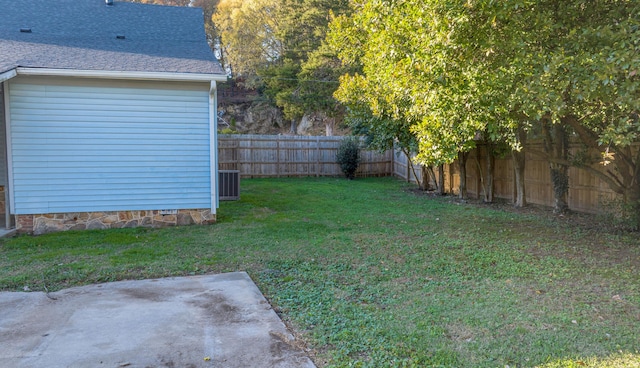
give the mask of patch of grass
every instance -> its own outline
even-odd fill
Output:
[[[216,225],[157,229],[129,229],[61,233],[35,237],[18,237],[0,242],[0,290],[42,290],[115,280],[199,274],[243,270],[248,272],[288,325],[307,344],[318,367],[629,367],[640,367],[640,236],[632,233],[597,231],[534,211],[516,213],[487,206],[461,204],[452,199],[419,195],[401,182],[390,178],[349,180],[325,178],[243,180],[241,201],[222,202]]]

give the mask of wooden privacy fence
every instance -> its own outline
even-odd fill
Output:
[[[219,163],[219,170],[238,170],[243,178],[262,177],[339,176],[343,175],[336,161],[336,154],[343,137],[306,136],[244,135],[219,135],[218,141]],[[620,198],[598,178],[581,169],[569,168],[569,181],[568,204],[573,211],[596,213],[607,209],[604,204]],[[421,182],[422,174],[420,166],[415,164],[400,150],[389,150],[383,153],[369,150],[361,150],[362,161],[356,174],[359,177],[382,176],[395,176],[416,184],[416,176]],[[553,206],[553,190],[550,177],[548,162],[539,156],[527,152],[526,147],[542,151],[541,143],[532,143],[525,146],[526,158],[525,183],[526,199],[528,203],[549,206]],[[467,190],[470,197],[480,198],[484,195],[483,176],[486,176],[486,148],[482,145],[470,152],[466,165],[467,175]],[[511,156],[496,157],[494,168],[494,197],[510,200],[514,200],[515,192],[514,171]],[[460,179],[458,163],[444,166],[444,192],[458,195]],[[575,153],[581,148],[576,144],[570,148]]]
[[[607,212],[613,209],[611,204],[622,198],[609,188],[607,184],[595,176],[582,169],[570,167],[568,171],[569,186],[568,193],[568,205],[572,211],[592,213]],[[549,164],[547,160],[529,151],[532,150],[543,151],[542,143],[529,143],[525,148],[526,163],[525,168],[525,195],[528,203],[547,206],[554,206],[553,188],[550,175]],[[472,198],[482,198],[485,193],[483,177],[486,181],[487,151],[485,146],[481,145],[470,152],[466,164],[467,193]],[[494,165],[494,197],[514,201],[516,195],[513,163],[510,153],[503,157],[496,157]],[[460,175],[458,161],[448,165],[444,165],[444,192],[452,194],[459,194]],[[395,159],[394,175],[411,182],[417,182],[411,172],[407,170],[408,161],[405,155],[397,155]],[[573,155],[582,148],[579,144],[570,145],[570,151]],[[418,178],[422,180],[419,165],[414,165]]]
[[[570,167],[568,171],[568,205],[571,210],[590,213],[607,212],[613,209],[609,204],[613,201],[622,199],[614,193],[604,181],[582,169]],[[528,203],[549,206],[554,206],[554,197],[548,160],[530,152],[533,150],[544,151],[541,141],[525,145],[525,195]],[[505,157],[496,157],[494,171],[494,196],[510,200],[514,200],[515,192],[514,168],[510,154]],[[468,193],[479,198],[484,195],[481,174],[486,175],[486,147],[481,145],[470,153],[466,166],[467,172],[467,185]],[[456,187],[456,193],[459,183],[459,169],[457,163],[449,168],[451,181]],[[569,150],[571,155],[575,155],[583,147],[578,144],[571,144]]]
[[[336,154],[343,137],[307,136],[253,135],[219,135],[218,141],[219,163],[219,170],[239,170],[241,177],[288,177],[311,176],[343,176],[342,172],[336,161]],[[385,176],[391,175],[393,164],[393,154],[389,151],[384,153],[368,150],[361,150],[361,162],[356,173],[356,177]]]

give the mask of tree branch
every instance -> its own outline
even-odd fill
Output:
[[[598,136],[581,124],[575,116],[569,115],[561,119],[562,123],[569,125],[577,133],[581,140],[586,146],[602,152],[602,147],[598,145]],[[622,175],[626,175],[622,172],[628,172],[630,168],[635,168],[637,165],[633,161],[631,157],[623,152],[623,150],[613,146],[616,155],[621,159],[617,162],[623,163],[627,167],[619,167]]]
[[[411,169],[412,172],[417,183],[420,188],[424,188],[423,185],[425,178],[422,178],[422,183],[419,179],[416,172],[411,159],[410,153],[405,147],[401,147],[401,151],[406,155],[407,159],[407,163]]]
[[[550,155],[542,151],[536,150],[528,147],[526,151],[544,158],[550,162],[562,165],[576,167],[584,170],[596,176],[607,183],[611,189],[615,192],[619,194],[624,194],[625,187],[615,175],[611,171],[607,171],[607,174],[590,166],[582,165],[576,165],[568,160],[551,157]]]

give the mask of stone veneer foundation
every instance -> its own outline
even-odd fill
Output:
[[[155,228],[196,224],[210,224],[216,222],[216,214],[212,214],[210,209],[183,209],[170,214],[164,214],[168,211],[161,211],[155,210],[95,212],[48,214],[16,215],[16,228],[19,233],[29,233],[37,235],[53,232],[70,230],[101,229],[141,227],[151,227]]]

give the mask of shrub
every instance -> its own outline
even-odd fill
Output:
[[[220,134],[238,134],[238,132],[233,129],[229,127],[226,127],[219,131]]]
[[[345,137],[338,148],[336,159],[346,177],[351,180],[355,178],[355,173],[360,162],[359,146],[360,142],[358,137]]]
[[[637,206],[624,200],[623,198],[608,198],[602,195],[599,200],[600,202],[600,212],[598,215],[600,224],[608,228],[612,228],[625,231],[636,231],[640,230],[638,227],[640,213],[636,210]]]

